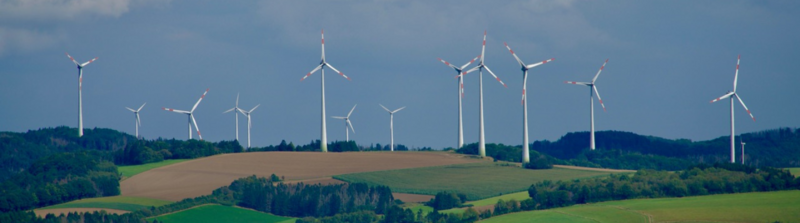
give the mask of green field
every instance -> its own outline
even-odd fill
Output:
[[[800,222],[800,191],[796,190],[789,191],[765,192],[673,198],[651,199],[643,199],[607,202],[538,211],[523,212],[494,217],[481,222],[491,223],[496,222],[649,222],[772,222],[776,221],[785,222]]]
[[[456,191],[467,194],[468,200],[477,200],[526,190],[531,184],[547,180],[553,181],[595,177],[609,174],[609,172],[556,168],[544,170],[532,170],[511,166],[502,166],[495,163],[483,162],[485,163],[476,163],[394,170],[348,174],[335,176],[333,178],[353,183],[363,182],[373,185],[385,185],[390,187],[394,192],[433,195],[442,191]]]
[[[190,159],[173,159],[171,160],[165,160],[160,162],[143,164],[141,165],[119,166],[118,170],[123,178],[124,179],[129,178],[137,174],[156,168],[173,164],[189,160]]]
[[[149,198],[119,196],[92,198],[78,200],[56,205],[40,208],[43,209],[70,208],[104,208],[121,210],[134,211],[153,206],[162,206],[173,202]]]
[[[176,223],[180,223],[184,222],[189,223],[205,223],[230,222],[245,223],[249,222],[270,223],[293,223],[297,219],[278,216],[243,208],[218,205],[205,205],[190,209],[156,217],[147,220],[151,221],[156,218],[159,222]]]
[[[788,169],[790,171],[792,175],[796,177],[800,177],[800,167],[795,167],[791,168],[785,168]]]

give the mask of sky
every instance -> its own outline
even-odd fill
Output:
[[[522,145],[522,71],[503,43],[507,42],[526,64],[555,57],[555,61],[529,70],[528,84],[529,136],[532,140],[555,140],[570,132],[589,131],[589,87],[568,85],[563,81],[590,81],[606,59],[610,59],[596,83],[608,111],[604,112],[595,99],[595,130],[618,130],[673,139],[707,140],[730,134],[730,101],[708,102],[732,90],[737,56],[741,55],[737,92],[757,119],[752,121],[738,102],[735,106],[736,134],[785,127],[800,128],[800,105],[797,101],[800,65],[800,1],[498,1],[203,1],[133,0],[0,0],[0,123],[0,131],[20,132],[63,125],[77,128],[78,105],[77,68],[65,55],[66,51],[81,63],[96,57],[100,58],[84,68],[83,111],[85,128],[109,128],[134,134],[134,114],[125,109],[147,103],[141,112],[140,134],[146,138],[187,138],[187,116],[162,110],[162,106],[189,111],[206,89],[210,90],[194,113],[205,141],[234,140],[234,114],[222,112],[233,107],[238,93],[240,108],[248,109],[261,104],[252,114],[252,146],[275,145],[284,139],[302,145],[320,138],[320,72],[301,82],[302,77],[320,63],[320,31],[324,29],[326,61],[350,77],[350,81],[327,69],[325,83],[327,116],[344,116],[357,103],[351,118],[355,132],[349,135],[361,145],[389,143],[389,115],[378,104],[394,109],[407,106],[394,117],[394,142],[413,147],[456,147],[458,86],[455,72],[436,58],[460,65],[479,55],[484,31],[488,32],[484,63],[508,85],[507,89],[484,72],[483,88],[486,142]],[[465,143],[478,142],[479,73],[466,75],[463,111]],[[345,122],[327,117],[328,141],[345,140]],[[246,119],[240,115],[240,141],[246,143]]]

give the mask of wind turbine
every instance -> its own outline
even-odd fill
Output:
[[[744,148],[746,143],[742,142],[744,141],[740,139],[741,147],[742,153],[741,151],[742,157],[741,159],[742,161],[743,166],[745,161]]]
[[[256,108],[260,106],[260,105],[261,104],[255,106],[255,107],[248,111],[238,108],[236,109],[240,112],[247,117],[248,125],[248,133],[247,131],[248,137],[248,142],[247,147],[248,149],[251,148],[250,140],[251,138],[251,133],[250,135],[251,129],[251,114]]]
[[[733,90],[720,97],[713,100],[710,103],[716,102],[726,98],[730,98],[731,132],[730,138],[731,154],[731,163],[735,163],[735,136],[734,107],[734,102],[733,98],[736,97],[741,104],[754,121],[756,120],[753,115],[746,106],[743,101],[740,97],[736,92],[737,83],[740,58],[740,54],[737,59],[737,63],[736,70],[734,78],[733,86]]]
[[[520,65],[523,73],[523,83],[522,96],[523,116],[523,158],[522,162],[527,164],[530,160],[529,150],[528,131],[527,108],[526,86],[527,84],[528,70],[537,66],[550,62],[554,60],[553,58],[543,61],[537,63],[531,64],[526,65],[514,52],[504,41],[504,44]]]
[[[350,122],[350,118],[349,118],[352,113],[357,105],[354,105],[354,106],[351,110],[346,117],[336,116],[332,116],[332,118],[341,119],[345,120],[346,128],[346,141],[349,141],[349,134],[348,125],[351,131],[352,130],[354,134],[355,132],[353,126],[352,128],[352,123]]]
[[[227,113],[233,111],[235,115],[235,138],[237,142],[239,141],[238,136],[239,129],[238,124],[238,113],[235,112],[236,110],[237,112],[240,108],[238,107],[239,95],[237,92],[236,104],[235,102],[235,107],[232,108],[222,113]]]
[[[145,103],[139,107],[139,108],[135,110],[128,107],[125,107],[136,115],[135,116],[135,123],[136,129],[135,127],[136,137],[138,140],[139,136],[139,126],[141,126],[140,118],[139,114],[140,110],[144,107],[146,103]]]
[[[593,93],[597,95],[599,101],[605,112],[606,110],[603,103],[596,86],[595,83],[600,74],[604,68],[604,67],[608,61],[608,58],[601,67],[591,82],[583,82],[565,81],[565,83],[570,84],[589,86],[590,88],[590,149],[595,151],[595,141],[594,126],[593,97]]]
[[[323,67],[328,67],[342,76],[348,80],[351,79],[345,75],[341,72],[328,63],[327,63],[325,58],[324,41],[324,29],[321,33],[322,35],[322,52],[321,61],[319,65],[310,72],[301,78],[301,82],[307,78],[312,74],[319,70],[321,70],[321,106],[321,123],[322,121],[321,130],[321,139],[320,146],[322,152],[327,152],[327,141],[326,126],[325,103],[325,98],[324,71]]]
[[[439,61],[452,68],[457,72],[459,96],[458,97],[458,137],[457,150],[464,146],[463,145],[464,142],[463,137],[462,111],[462,99],[464,95],[463,78],[465,77],[461,74],[467,74],[463,70],[469,65],[482,56],[480,55],[460,67],[458,67],[440,58],[438,58]]]
[[[505,87],[507,87],[489,68],[489,67],[485,65],[484,60],[485,56],[486,30],[484,33],[482,49],[479,64],[475,67],[474,67],[465,73],[471,72],[475,70],[479,70],[479,85],[480,91],[479,108],[480,106],[479,114],[480,118],[479,133],[479,153],[481,157],[486,157],[485,147],[484,126],[483,103],[483,98],[482,75],[482,70],[485,69],[501,84]]]
[[[393,131],[393,114],[405,108],[405,106],[398,109],[394,110],[393,111],[388,109],[382,105],[379,104],[380,106],[388,112],[389,112],[390,116],[390,136],[391,134],[390,149],[392,151],[394,151]]]
[[[194,124],[196,131],[197,129],[198,136],[202,141],[202,137],[199,128],[193,115],[193,113],[199,104],[205,96],[209,90],[210,89],[207,89],[193,107],[190,111],[179,110],[175,109],[167,108],[161,108],[164,110],[182,114],[186,114],[188,117],[188,135],[189,139],[192,139],[192,125]]]
[[[98,59],[98,57],[95,57],[95,58],[84,63],[79,63],[72,57],[67,53],[65,53],[68,57],[73,62],[77,65],[79,81],[79,103],[78,132],[78,136],[81,137],[83,136],[83,131],[82,110],[82,73],[83,67],[84,67]]]

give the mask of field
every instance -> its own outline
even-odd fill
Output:
[[[144,164],[140,165],[120,166],[119,165],[118,170],[123,178],[124,179],[129,178],[137,174],[153,169],[189,160],[187,159],[175,159],[173,160],[165,160],[160,162]]]
[[[168,204],[173,202],[155,199],[138,197],[116,196],[104,197],[83,199],[46,207],[34,210],[37,215],[43,216],[49,213],[57,214],[72,212],[90,212],[102,210],[112,213],[124,213],[154,206],[160,206]]]
[[[436,166],[469,163],[484,161],[478,159],[466,158],[462,155],[442,152],[358,152],[336,153],[302,152],[254,152],[250,153],[226,154],[187,161],[143,172],[125,180],[120,183],[122,195],[153,198],[174,201],[209,194],[215,189],[230,184],[233,180],[243,177],[254,175],[267,177],[274,173],[279,176],[284,176],[286,181],[327,182],[333,175],[384,170]]]
[[[483,162],[481,163],[461,164],[455,165],[394,170],[338,175],[333,178],[349,182],[364,182],[375,185],[385,185],[390,187],[393,192],[434,195],[442,191],[456,191],[467,194],[468,200],[477,200],[526,190],[531,184],[545,180],[558,181],[594,177],[608,175],[610,172],[589,170],[562,168],[558,167],[545,170],[529,170],[514,166],[502,166],[497,163]]]
[[[800,167],[794,167],[792,168],[785,168],[788,169],[791,173],[791,174],[795,176],[796,177],[800,177]]]
[[[516,213],[491,218],[481,222],[489,223],[498,222],[651,222],[772,222],[776,221],[785,222],[800,222],[800,191],[796,190],[789,191],[765,192],[673,198],[651,199],[643,199],[606,202],[546,210]]]
[[[180,223],[184,222],[189,223],[200,223],[235,222],[248,223],[248,222],[271,223],[293,223],[296,219],[277,216],[265,213],[243,208],[218,205],[205,205],[190,209],[156,217],[147,220],[151,221],[156,218],[159,222]]]

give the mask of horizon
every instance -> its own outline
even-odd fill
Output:
[[[108,128],[134,135],[134,116],[125,107],[136,108],[147,102],[140,115],[142,124],[139,131],[143,138],[187,139],[186,117],[160,110],[164,107],[189,111],[205,89],[211,89],[194,114],[206,141],[234,140],[234,116],[222,112],[234,106],[237,93],[241,93],[240,108],[248,110],[261,103],[252,116],[253,147],[276,145],[281,141],[305,143],[320,139],[320,72],[301,82],[301,78],[319,64],[321,30],[325,30],[326,60],[353,80],[349,81],[328,70],[326,77],[326,110],[328,142],[345,140],[345,124],[330,116],[344,116],[357,103],[351,118],[355,131],[349,139],[367,144],[389,144],[389,119],[378,104],[392,108],[407,107],[393,118],[395,143],[411,147],[456,148],[458,88],[453,70],[436,59],[440,58],[458,66],[479,55],[483,31],[487,31],[485,63],[509,86],[505,88],[487,73],[483,78],[486,143],[522,145],[521,73],[516,61],[502,44],[506,42],[526,64],[555,57],[555,61],[530,69],[528,81],[529,137],[532,141],[555,140],[570,132],[589,132],[589,107],[584,87],[570,86],[563,81],[590,81],[605,60],[610,59],[596,83],[607,112],[595,108],[595,131],[621,131],[669,139],[710,140],[730,135],[729,101],[708,102],[732,90],[737,55],[742,55],[737,90],[757,121],[753,122],[740,105],[735,105],[736,135],[787,127],[800,128],[800,104],[790,102],[798,91],[800,65],[793,60],[800,57],[799,23],[800,2],[696,1],[689,8],[682,2],[638,2],[519,1],[495,3],[477,2],[296,2],[292,1],[220,2],[143,0],[57,3],[0,1],[0,77],[0,118],[0,131],[22,132],[35,129],[62,126],[77,128],[77,78],[75,65],[63,54],[67,52],[80,63],[100,57],[84,69],[83,92],[84,128]],[[465,77],[464,118],[464,142],[478,142],[478,72],[472,72]],[[240,116],[239,142],[247,142],[246,117]]]

